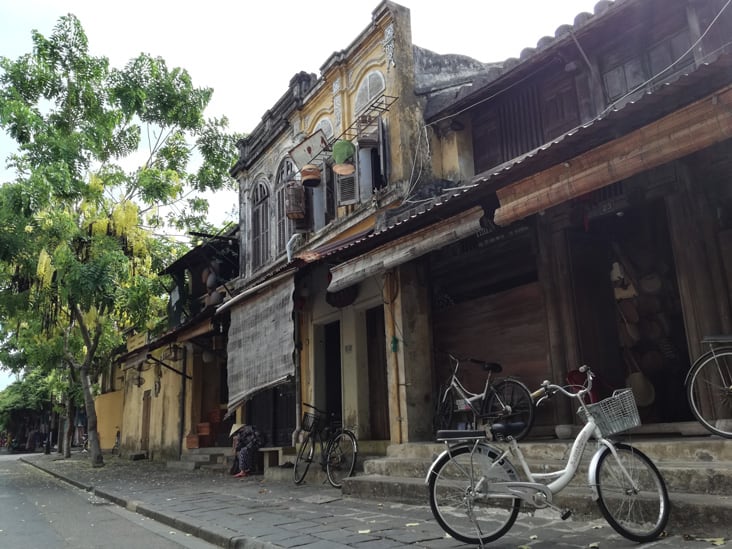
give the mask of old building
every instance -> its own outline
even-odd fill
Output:
[[[415,311],[405,318],[397,309],[397,282],[379,275],[334,292],[326,291],[331,280],[329,268],[351,244],[375,234],[384,212],[404,203],[405,198],[429,196],[453,183],[436,172],[432,164],[442,162],[429,154],[424,125],[424,94],[433,88],[444,89],[486,70],[486,65],[464,57],[438,55],[412,45],[409,10],[391,2],[383,2],[374,9],[372,21],[352,43],[326,60],[318,74],[295,74],[286,93],[264,114],[262,121],[240,145],[240,158],[230,172],[240,183],[241,274],[236,296],[219,307],[232,315],[229,336],[229,411],[238,410],[270,436],[269,444],[290,445],[297,430],[303,401],[333,413],[356,432],[361,441],[407,440],[405,414],[424,412],[407,404],[412,392],[429,395],[432,387],[430,347],[409,346],[405,341],[406,329],[427,334],[427,324]],[[425,375],[411,382],[405,396],[404,365],[425,371]]]
[[[636,390],[646,432],[704,432],[691,419],[684,392],[684,378],[705,334],[731,332],[732,187],[729,183],[730,122],[729,113],[732,14],[726,2],[627,0],[598,3],[593,14],[585,13],[520,55],[490,68],[459,89],[425,95],[425,119],[435,172],[455,179],[457,187],[416,205],[406,200],[400,210],[384,213],[382,229],[340,251],[339,264],[331,267],[330,291],[370,283],[374,276],[382,277],[406,319],[419,310],[413,322],[401,324],[404,345],[426,350],[435,362],[405,364],[401,382],[408,400],[416,379],[432,371],[434,380],[447,377],[446,362],[439,350],[501,362],[507,372],[535,387],[545,378],[560,380],[581,364],[590,364],[599,375],[602,393],[630,383]],[[558,404],[541,412],[535,435],[551,433],[554,424],[575,421],[571,411]],[[411,395],[410,405],[431,396],[427,390]],[[407,413],[410,434],[423,432]],[[428,408],[421,421],[428,424]]]
[[[232,420],[224,420],[228,400],[226,346],[229,319],[227,314],[216,314],[216,309],[229,294],[229,281],[238,277],[239,261],[238,227],[215,235],[201,235],[203,242],[189,251],[166,268],[161,274],[170,276],[171,284],[168,312],[168,329],[161,334],[138,333],[128,339],[127,352],[119,356],[112,381],[117,391],[97,398],[96,407],[121,404],[121,415],[99,414],[105,423],[100,425],[100,432],[110,437],[106,448],[113,447],[116,428],[120,431],[121,452],[125,455],[140,454],[152,459],[177,459],[189,449],[230,444],[228,436]]]
[[[335,413],[364,440],[396,443],[431,439],[435,390],[447,374],[446,351],[502,363],[506,372],[535,387],[544,379],[561,380],[583,363],[593,365],[602,394],[633,382],[646,430],[654,432],[703,432],[692,420],[684,396],[684,376],[706,333],[732,331],[730,288],[732,277],[729,158],[730,11],[722,0],[622,0],[600,3],[514,59],[487,64],[459,56],[440,56],[411,44],[408,9],[385,1],[374,10],[372,23],[348,47],[327,59],[319,76],[299,73],[249,137],[240,143],[240,159],[230,173],[240,182],[240,272],[234,296],[218,309],[232,316],[228,344],[229,411],[266,429],[273,445],[291,445],[305,401]],[[560,403],[542,409],[533,435],[553,434],[556,423],[574,423],[573,412]]]

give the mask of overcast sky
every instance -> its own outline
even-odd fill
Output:
[[[179,66],[189,71],[195,85],[214,88],[214,93],[207,114],[218,117],[224,115],[230,120],[230,131],[248,133],[254,128],[264,114],[286,90],[291,76],[300,71],[317,73],[331,53],[344,49],[369,25],[377,1],[311,0],[307,2],[291,0],[219,0],[197,1],[128,0],[121,2],[94,0],[0,0],[0,55],[14,59],[31,50],[31,30],[49,36],[60,15],[71,13],[78,17],[88,36],[91,54],[109,57],[112,66],[121,67],[141,52],[164,58],[169,67]],[[584,11],[593,13],[596,0],[401,0],[401,4],[411,9],[413,43],[441,54],[464,54],[483,62],[494,62],[518,56],[524,47],[535,47],[541,36],[553,36],[559,25],[572,24],[576,15]],[[7,174],[1,169],[11,143],[0,135],[0,179],[7,180]],[[216,224],[233,202],[228,198],[219,209],[212,203],[212,218]],[[0,389],[9,383],[0,370]]]

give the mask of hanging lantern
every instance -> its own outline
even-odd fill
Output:
[[[317,165],[312,164],[304,165],[300,171],[302,185],[306,187],[316,187],[320,184],[321,180],[321,174],[320,170]]]

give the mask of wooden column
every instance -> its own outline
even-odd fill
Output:
[[[564,264],[566,269],[566,245],[563,250],[557,249],[557,242],[552,230],[551,222],[548,216],[539,216],[537,222],[537,237],[539,250],[538,257],[538,277],[543,294],[546,316],[548,344],[548,367],[550,375],[549,380],[555,383],[560,383],[565,378],[568,368],[565,331],[568,325],[561,318],[566,315],[563,310],[562,294],[566,296],[561,287],[567,276],[561,277],[562,263],[560,255],[563,251],[565,257]],[[569,402],[562,399],[562,404],[554,405],[554,424],[570,424],[574,421]]]
[[[699,201],[703,199],[695,192],[692,192],[685,186],[680,192],[667,196],[665,200],[672,248],[675,258],[676,272],[691,362],[702,353],[702,347],[700,341],[706,335],[722,332],[722,324],[718,306],[719,296],[715,290],[715,284],[709,257],[709,248],[715,244],[707,241],[707,230],[702,226],[706,223],[700,216]]]

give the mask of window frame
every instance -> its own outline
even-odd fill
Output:
[[[266,264],[270,258],[270,253],[269,200],[270,196],[269,187],[266,180],[261,179],[256,181],[252,189],[250,209],[251,213],[251,262],[252,272]]]

